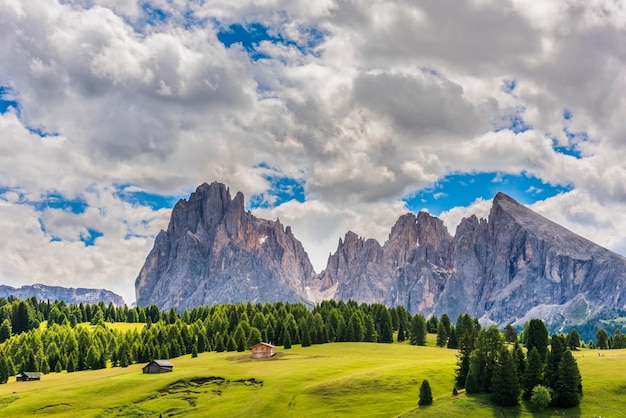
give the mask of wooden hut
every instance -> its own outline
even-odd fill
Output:
[[[172,372],[174,365],[168,360],[153,360],[142,368],[144,374],[146,373],[150,374],[161,373]]]
[[[275,346],[264,342],[261,342],[256,344],[251,347],[252,352],[251,357],[254,358],[270,358],[276,354]]]
[[[17,375],[16,376],[16,381],[39,381],[41,376],[39,372],[22,372]]]

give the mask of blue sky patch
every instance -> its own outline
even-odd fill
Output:
[[[84,243],[86,247],[92,246],[95,245],[95,240],[100,237],[104,235],[103,233],[99,231],[94,229],[88,228],[87,230],[89,235],[85,235],[81,234],[80,241]]]
[[[145,206],[149,207],[153,210],[157,210],[165,208],[173,208],[176,203],[181,197],[155,194],[144,191],[129,184],[122,185],[114,185],[118,190],[115,195],[121,200],[130,204],[140,206]]]
[[[295,200],[302,203],[305,199],[304,182],[289,177],[278,175],[268,175],[263,177],[271,184],[270,189],[264,193],[251,196],[247,205],[249,209],[262,208],[273,208],[291,200]],[[260,167],[268,167],[264,164],[261,164]]]
[[[523,204],[530,204],[571,190],[572,186],[551,185],[534,176],[523,173],[519,175],[490,172],[485,173],[457,173],[446,176],[439,180],[434,186],[420,190],[416,193],[403,199],[412,212],[418,212],[424,209],[436,216],[454,207],[461,206],[466,207],[478,199],[489,200],[493,199],[498,192],[503,192]]]
[[[510,79],[512,80],[504,79],[502,85],[502,91],[503,91],[509,94],[513,94],[514,91],[517,86],[517,81],[514,79]]]
[[[18,103],[15,99],[13,90],[9,87],[5,86],[0,86],[0,114],[6,113],[10,108],[14,108],[19,114],[19,107]]]
[[[313,27],[302,29],[306,39],[306,43],[299,43],[291,39],[285,38],[282,34],[271,31],[270,28],[258,22],[255,22],[243,25],[239,23],[232,24],[227,27],[221,27],[217,34],[217,38],[224,46],[228,48],[235,44],[241,44],[242,47],[250,56],[254,60],[271,58],[266,54],[257,50],[260,44],[265,41],[286,46],[294,47],[304,54],[310,53],[312,49],[319,45],[323,40],[325,35],[323,31]]]
[[[170,14],[159,8],[147,2],[142,5],[142,9],[147,20],[146,23],[153,26],[163,23],[170,17]]]
[[[564,109],[563,114],[563,118],[566,120],[571,120],[573,116],[573,115],[571,111],[567,109]]]
[[[505,122],[506,129],[508,129],[517,134],[524,132],[533,128],[525,122],[519,114],[514,114],[516,115],[505,116],[503,119]]]
[[[59,209],[76,214],[80,214],[84,213],[88,206],[87,202],[79,197],[69,199],[58,193],[50,193],[41,200],[34,202],[25,202],[33,206],[38,211],[43,211],[47,209]]]

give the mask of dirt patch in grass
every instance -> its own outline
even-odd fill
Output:
[[[8,405],[13,402],[17,401],[19,398],[20,397],[15,395],[11,395],[9,396],[1,397],[0,400],[0,408],[6,407]]]
[[[43,407],[35,410],[33,414],[52,414],[61,413],[72,407],[71,404],[65,403],[61,403],[57,404],[54,404]]]

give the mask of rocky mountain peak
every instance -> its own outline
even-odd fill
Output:
[[[521,325],[527,319],[539,316],[559,325],[580,323],[601,312],[612,309],[626,309],[626,259],[581,237],[534,212],[503,193],[496,194],[488,219],[471,216],[463,219],[452,236],[440,219],[425,212],[405,214],[396,220],[383,247],[375,239],[366,239],[351,231],[339,239],[336,251],[329,256],[326,268],[316,276],[307,255],[289,226],[283,227],[279,220],[271,221],[257,218],[245,210],[244,195],[238,192],[232,200],[228,188],[219,183],[204,183],[186,200],[179,201],[174,208],[168,229],[160,233],[136,281],[137,302],[139,306],[154,303],[165,309],[170,307],[187,308],[203,304],[244,301],[308,300],[314,302],[330,298],[370,303],[381,302],[391,306],[403,305],[413,313],[456,316],[464,312],[501,325],[511,322]]]
[[[188,200],[180,200],[173,209],[168,229],[158,234],[154,246],[136,280],[137,305],[144,305],[154,303],[163,309],[174,307],[182,309],[204,304],[208,305],[228,301],[300,301],[307,297],[307,282],[313,279],[314,271],[309,259],[301,244],[289,230],[285,231],[281,223],[257,218],[245,210],[244,194],[238,192],[232,200],[229,189],[222,183],[201,184]]]

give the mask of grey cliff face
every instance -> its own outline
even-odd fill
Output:
[[[108,290],[100,289],[74,288],[69,288],[58,286],[52,286],[40,284],[26,285],[19,288],[15,288],[10,286],[0,285],[0,297],[4,297],[13,296],[19,299],[24,299],[34,297],[42,301],[56,301],[54,300],[64,301],[69,304],[73,303],[78,304],[82,303],[89,304],[96,304],[102,301],[107,305],[111,303],[116,306],[123,306],[125,303],[122,297]]]
[[[539,317],[552,324],[572,325],[583,322],[605,310],[626,308],[626,259],[583,238],[537,214],[502,193],[496,196],[488,219],[466,218],[457,226],[455,235],[451,236],[440,219],[423,212],[401,216],[391,230],[388,240],[381,246],[375,239],[365,239],[350,231],[340,240],[335,253],[330,255],[325,269],[317,276],[300,242],[278,221],[260,220],[244,210],[244,197],[239,192],[232,201],[228,190],[223,184],[201,185],[187,200],[181,200],[174,209],[167,231],[161,231],[136,281],[137,302],[139,306],[154,303],[163,308],[190,308],[197,305],[230,302],[300,301],[307,300],[313,303],[330,298],[370,303],[380,302],[390,306],[404,305],[410,312],[426,315],[448,313],[452,319],[465,312],[501,326],[509,322],[521,324],[532,317]]]
[[[314,274],[312,266],[301,244],[293,235],[289,227],[285,228],[278,220],[274,222],[257,218],[244,210],[244,197],[240,192],[232,200],[229,191],[223,184],[215,183],[209,185],[205,183],[197,188],[188,200],[180,200],[173,209],[168,230],[159,232],[154,246],[136,280],[137,305],[142,306],[154,303],[164,310],[173,307],[181,309],[227,302],[302,301],[306,293],[306,283]]]

